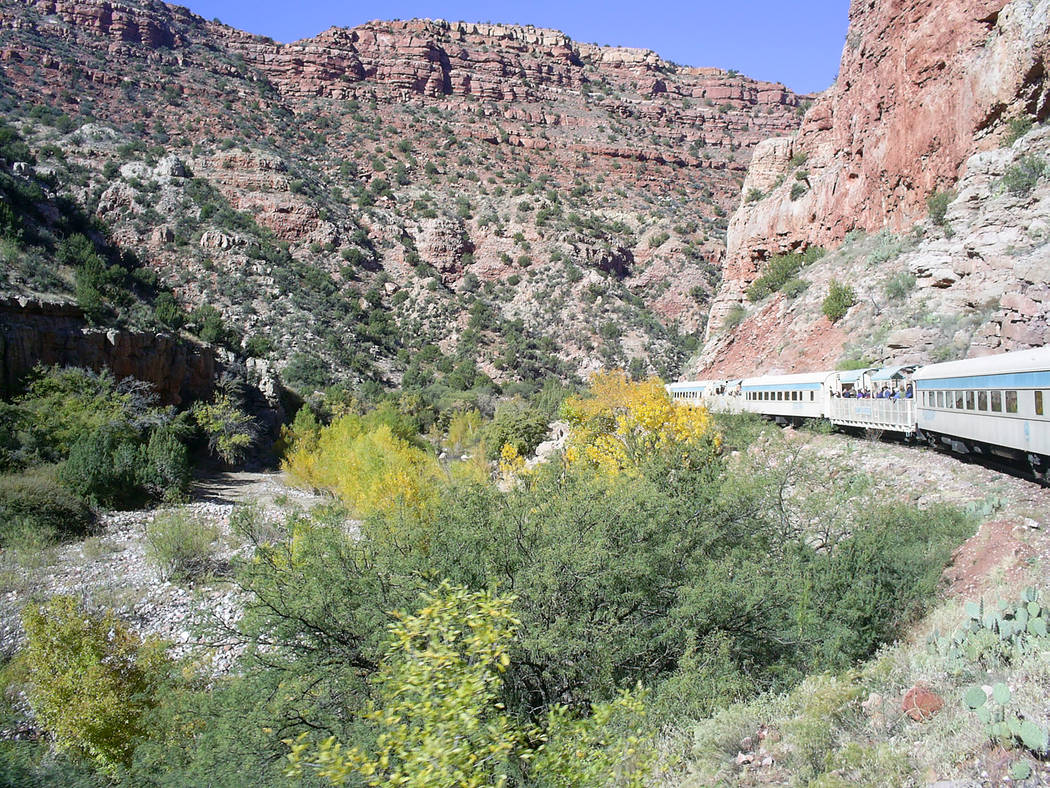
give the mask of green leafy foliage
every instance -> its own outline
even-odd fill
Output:
[[[45,543],[62,538],[85,535],[95,520],[93,512],[84,500],[57,482],[51,469],[42,468],[16,475],[0,476],[0,547],[9,547],[11,543],[28,540]]]
[[[364,716],[377,728],[376,748],[345,747],[332,737],[314,746],[303,737],[290,744],[291,776],[301,776],[307,766],[340,786],[355,777],[368,785],[447,786],[502,786],[524,774],[527,783],[560,786],[643,785],[652,754],[638,735],[614,734],[613,720],[630,723],[639,720],[644,712],[640,700],[626,692],[611,703],[597,705],[589,717],[581,719],[562,704],[551,709],[542,728],[522,724],[509,715],[499,701],[501,677],[511,663],[510,651],[518,624],[511,610],[513,598],[499,598],[486,591],[472,592],[443,583],[432,593],[423,594],[421,609],[413,616],[400,615],[391,628],[386,656],[373,681],[378,688],[379,702],[370,705]]]
[[[822,312],[833,323],[841,319],[856,302],[856,295],[852,287],[843,284],[832,278],[829,288],[829,292],[822,303]]]
[[[534,408],[511,404],[498,409],[493,419],[485,429],[484,440],[489,460],[497,459],[504,446],[511,445],[521,458],[531,456],[540,442],[544,440],[548,432],[548,416]]]
[[[805,252],[784,254],[775,256],[763,266],[760,276],[749,285],[747,291],[748,300],[755,302],[781,289],[788,281],[794,279],[802,268],[818,260],[826,253],[822,247],[809,247]]]
[[[128,379],[117,383],[109,372],[96,373],[85,369],[56,367],[35,369],[24,393],[6,408],[6,437],[0,429],[0,464],[10,469],[27,468],[47,463],[62,463],[56,478],[73,493],[102,506],[135,506],[151,499],[179,499],[189,490],[189,455],[183,443],[184,425],[171,409],[157,407],[155,393],[144,383]]]
[[[231,465],[242,460],[256,441],[258,430],[252,417],[241,409],[230,394],[219,392],[211,403],[197,403],[192,411],[195,420],[207,438],[210,451],[227,463]]]
[[[167,679],[168,663],[157,643],[144,642],[111,614],[97,615],[84,610],[74,598],[58,596],[41,605],[30,605],[22,614],[27,643],[23,656],[30,702],[42,726],[50,732],[61,749],[93,761],[102,772],[112,774],[130,761],[135,744],[148,733],[142,721],[146,712],[155,705],[158,689]]]

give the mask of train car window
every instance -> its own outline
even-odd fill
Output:
[[[1018,395],[1017,391],[1005,391],[1005,408],[1006,412],[1016,414],[1018,411]]]
[[[973,391],[967,391],[965,394],[965,408],[968,410],[975,410],[975,395]]]
[[[979,391],[977,394],[977,409],[983,411],[988,411],[987,391]]]
[[[1042,391],[1035,391],[1035,414],[1040,416],[1044,415],[1043,394],[1045,393]]]
[[[815,400],[815,396],[814,392],[811,391],[810,393],[810,397],[809,398],[811,402]]]
[[[1002,391],[991,391],[991,401],[990,403],[992,412],[1002,412]]]
[[[932,392],[934,399],[934,407],[943,407],[944,401],[943,392],[939,391],[936,392]]]
[[[954,391],[954,409],[964,409],[965,392],[961,391]]]

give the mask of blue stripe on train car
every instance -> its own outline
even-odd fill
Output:
[[[822,384],[818,382],[816,383],[785,384],[749,385],[742,385],[742,391],[778,391],[819,390],[822,388]]]
[[[1045,371],[1028,372],[919,380],[915,381],[917,388],[921,390],[960,389],[1012,389],[1035,388],[1050,388],[1050,372]]]

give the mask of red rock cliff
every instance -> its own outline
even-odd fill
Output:
[[[814,103],[795,137],[768,140],[757,147],[742,192],[742,201],[728,227],[725,278],[712,310],[707,339],[718,331],[765,259],[774,254],[815,244],[834,247],[852,228],[901,230],[927,214],[926,199],[932,192],[951,187],[960,176],[967,158],[978,151],[999,146],[1006,120],[1023,115],[1044,119],[1050,112],[1046,74],[1050,3],[1031,0],[948,0],[852,0],[850,25],[836,84]]]

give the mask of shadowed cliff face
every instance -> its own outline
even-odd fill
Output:
[[[209,398],[214,388],[217,360],[212,348],[183,341],[173,336],[127,331],[94,329],[87,326],[80,310],[68,303],[27,300],[1,299],[0,307],[0,394],[16,391],[20,380],[37,365],[81,366],[97,370],[108,369],[119,379],[132,377],[152,384],[164,404],[187,404],[193,400]]]
[[[729,224],[723,282],[713,305],[707,331],[709,346],[696,368],[712,363],[714,343],[724,355],[733,337],[722,335],[725,318],[740,304],[747,306],[744,292],[771,256],[816,245],[835,248],[850,231],[902,233],[927,216],[927,199],[936,192],[951,189],[966,172],[969,156],[1001,146],[1012,119],[1044,120],[1050,112],[1045,66],[1050,42],[1050,2],[1030,0],[957,0],[950,2],[853,2],[850,14],[850,26],[837,83],[813,104],[796,136],[770,139],[757,146],[742,189],[740,203]],[[1001,255],[1003,261],[985,271],[978,265],[973,284],[987,282],[981,303],[995,296],[993,282],[1009,277],[1013,263]],[[827,332],[814,331],[812,359],[835,358],[843,344],[819,346]],[[996,183],[986,183],[977,191],[990,199],[996,192]],[[1023,277],[998,294],[1026,287]],[[733,354],[743,360],[743,348]],[[805,321],[820,317],[806,313]]]

